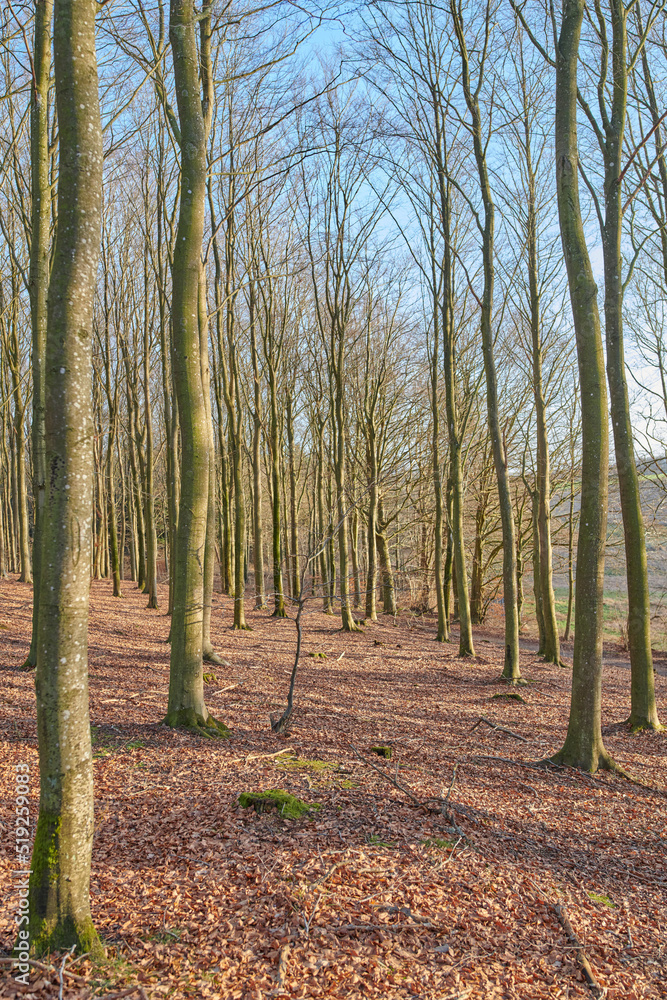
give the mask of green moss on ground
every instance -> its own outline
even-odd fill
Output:
[[[328,771],[336,769],[338,765],[335,763],[318,760],[303,759],[298,757],[285,757],[275,761],[276,766],[282,769],[295,769],[312,770],[318,772]]]
[[[321,808],[318,804],[309,804],[281,789],[270,789],[265,791],[252,793],[248,792],[241,793],[238,798],[239,804],[244,808],[254,807],[256,813],[261,813],[275,808],[283,818],[297,819],[302,815]]]

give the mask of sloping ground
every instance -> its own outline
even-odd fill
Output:
[[[570,674],[524,654],[525,702],[493,696],[507,692],[497,681],[501,653],[491,633],[476,633],[477,659],[458,661],[455,646],[435,644],[433,623],[420,619],[385,620],[352,636],[337,632],[338,620],[321,614],[316,601],[305,615],[304,654],[297,683],[295,724],[288,738],[273,735],[267,717],[284,706],[295,640],[294,624],[250,611],[251,633],[230,632],[230,600],[217,597],[213,638],[231,666],[213,668],[218,677],[207,689],[210,710],[233,728],[233,738],[222,744],[161,727],[168,684],[168,618],[145,609],[145,598],[127,583],[125,600],[113,601],[107,582],[92,585],[90,657],[97,814],[92,877],[93,918],[107,945],[107,966],[59,957],[35,970],[30,988],[19,988],[8,972],[0,981],[0,996],[58,997],[74,997],[331,998],[531,998],[592,996],[554,906],[562,907],[588,957],[594,976],[610,998],[667,997],[667,802],[667,738],[657,735],[630,736],[621,724],[628,710],[629,670],[605,668],[604,729],[607,747],[622,766],[652,788],[606,775],[586,776],[568,770],[527,766],[559,748],[567,725]],[[32,817],[37,820],[38,782],[33,680],[16,669],[27,651],[31,593],[23,584],[0,581],[1,751],[3,764],[1,948],[9,955],[18,900],[12,889],[14,763],[30,763]],[[280,787],[321,808],[295,821],[239,808],[238,793]],[[388,779],[396,780],[420,801],[449,794],[450,815],[420,807]],[[663,717],[667,717],[665,676],[656,677]],[[370,752],[379,743],[394,748],[389,762]],[[515,735],[479,723],[481,716]]]

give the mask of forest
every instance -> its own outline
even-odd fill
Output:
[[[667,595],[667,5],[661,0],[330,0],[6,0],[0,19],[0,616],[3,912],[0,918],[0,997],[117,998],[507,998],[667,996],[666,761]]]

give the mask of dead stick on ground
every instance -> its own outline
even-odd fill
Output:
[[[573,947],[584,976],[591,990],[596,997],[601,998],[605,996],[605,991],[596,980],[582,944],[579,940],[563,907],[558,904],[554,904],[538,885],[530,879],[526,880],[535,888],[546,903],[553,911],[566,934],[570,943]]]
[[[603,997],[605,992],[596,980],[588,959],[582,945],[574,931],[567,915],[560,905],[551,904],[552,908],[565,932],[571,944],[574,946],[578,960],[585,978],[589,986],[596,997]]]
[[[481,723],[485,723],[490,727],[506,734],[514,738],[527,743],[530,741],[524,737],[512,731],[494,723],[487,718],[483,716],[481,716],[476,724],[471,728],[470,732],[474,731]]]
[[[277,977],[277,982],[279,987],[282,987],[284,983],[287,970],[287,963],[290,952],[290,945],[286,945],[280,950]]]
[[[366,764],[376,771],[384,779],[410,798],[412,802],[418,806],[429,809],[429,807],[424,805],[409,789],[403,786],[394,778],[384,772],[377,766],[363,756],[353,744],[349,745],[362,762]]]
[[[450,824],[459,834],[463,836],[463,832],[454,821],[450,808],[446,813],[447,800],[440,797],[431,797],[425,801],[422,801],[416,797],[410,789],[400,783],[390,775],[383,771],[376,765],[364,757],[354,745],[350,743],[350,746],[360,760],[371,767],[383,778],[408,797],[414,804],[431,812],[436,812],[445,816]],[[439,808],[435,809],[427,804],[431,801],[439,803]],[[452,779],[452,786],[455,776],[455,772]]]
[[[257,760],[275,758],[288,753],[294,754],[295,752],[294,748],[285,748],[274,753],[266,754],[257,754],[233,759],[227,762],[229,765],[241,762],[246,763]]]

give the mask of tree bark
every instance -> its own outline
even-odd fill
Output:
[[[491,437],[499,500],[503,545],[503,583],[505,626],[505,652],[502,678],[511,683],[517,683],[521,677],[519,665],[519,628],[517,604],[515,532],[507,466],[507,457],[500,422],[496,365],[494,355],[494,339],[492,327],[494,282],[494,244],[495,210],[488,174],[485,144],[483,140],[478,92],[471,89],[467,50],[460,11],[452,0],[451,9],[462,63],[462,82],[466,103],[471,117],[473,146],[484,210],[484,218],[480,225],[482,240],[484,283],[480,320],[487,393],[487,408],[489,431]],[[490,11],[487,7],[487,31]]]
[[[49,417],[45,431],[47,487],[43,527],[43,549],[50,554],[41,567],[36,683],[37,722],[40,760],[40,807],[31,865],[30,890],[30,939],[37,954],[75,947],[99,957],[104,953],[90,916],[89,883],[93,833],[93,778],[88,701],[87,643],[93,474],[91,394],[91,359],[93,302],[100,237],[102,170],[102,149],[95,42],[95,0],[56,0],[54,29],[56,96],[59,131],[58,228],[49,293],[46,347],[46,407]]]
[[[226,735],[229,731],[210,715],[204,702],[202,656],[204,588],[204,571],[208,510],[209,474],[209,434],[202,380],[199,310],[199,294],[207,168],[205,127],[200,93],[199,66],[200,62],[195,33],[197,21],[193,0],[171,0],[169,37],[172,49],[180,131],[179,142],[181,157],[181,196],[172,274],[172,368],[181,428],[181,489],[176,546],[176,572],[171,633],[170,683],[166,724],[173,726],[183,726],[211,735]]]
[[[36,666],[39,607],[42,527],[46,485],[45,443],[45,360],[49,274],[51,195],[49,179],[49,134],[48,93],[51,64],[51,41],[53,10],[53,0],[36,0],[33,51],[33,84],[31,96],[31,239],[29,285],[31,310],[33,403],[32,408],[32,469],[34,522],[32,555],[33,569],[33,611],[30,649],[24,665],[24,670]]]
[[[582,477],[580,524],[577,551],[574,655],[570,715],[564,747],[552,758],[556,762],[593,772],[600,766],[610,768],[614,766],[604,747],[601,731],[601,694],[603,597],[608,488],[608,416],[603,347],[597,301],[597,292],[584,235],[578,189],[577,110],[577,73],[580,35],[585,0],[563,0],[561,28],[556,48],[556,107],[555,126],[557,195],[562,244],[566,265],[576,339],[581,396],[582,430]]]

